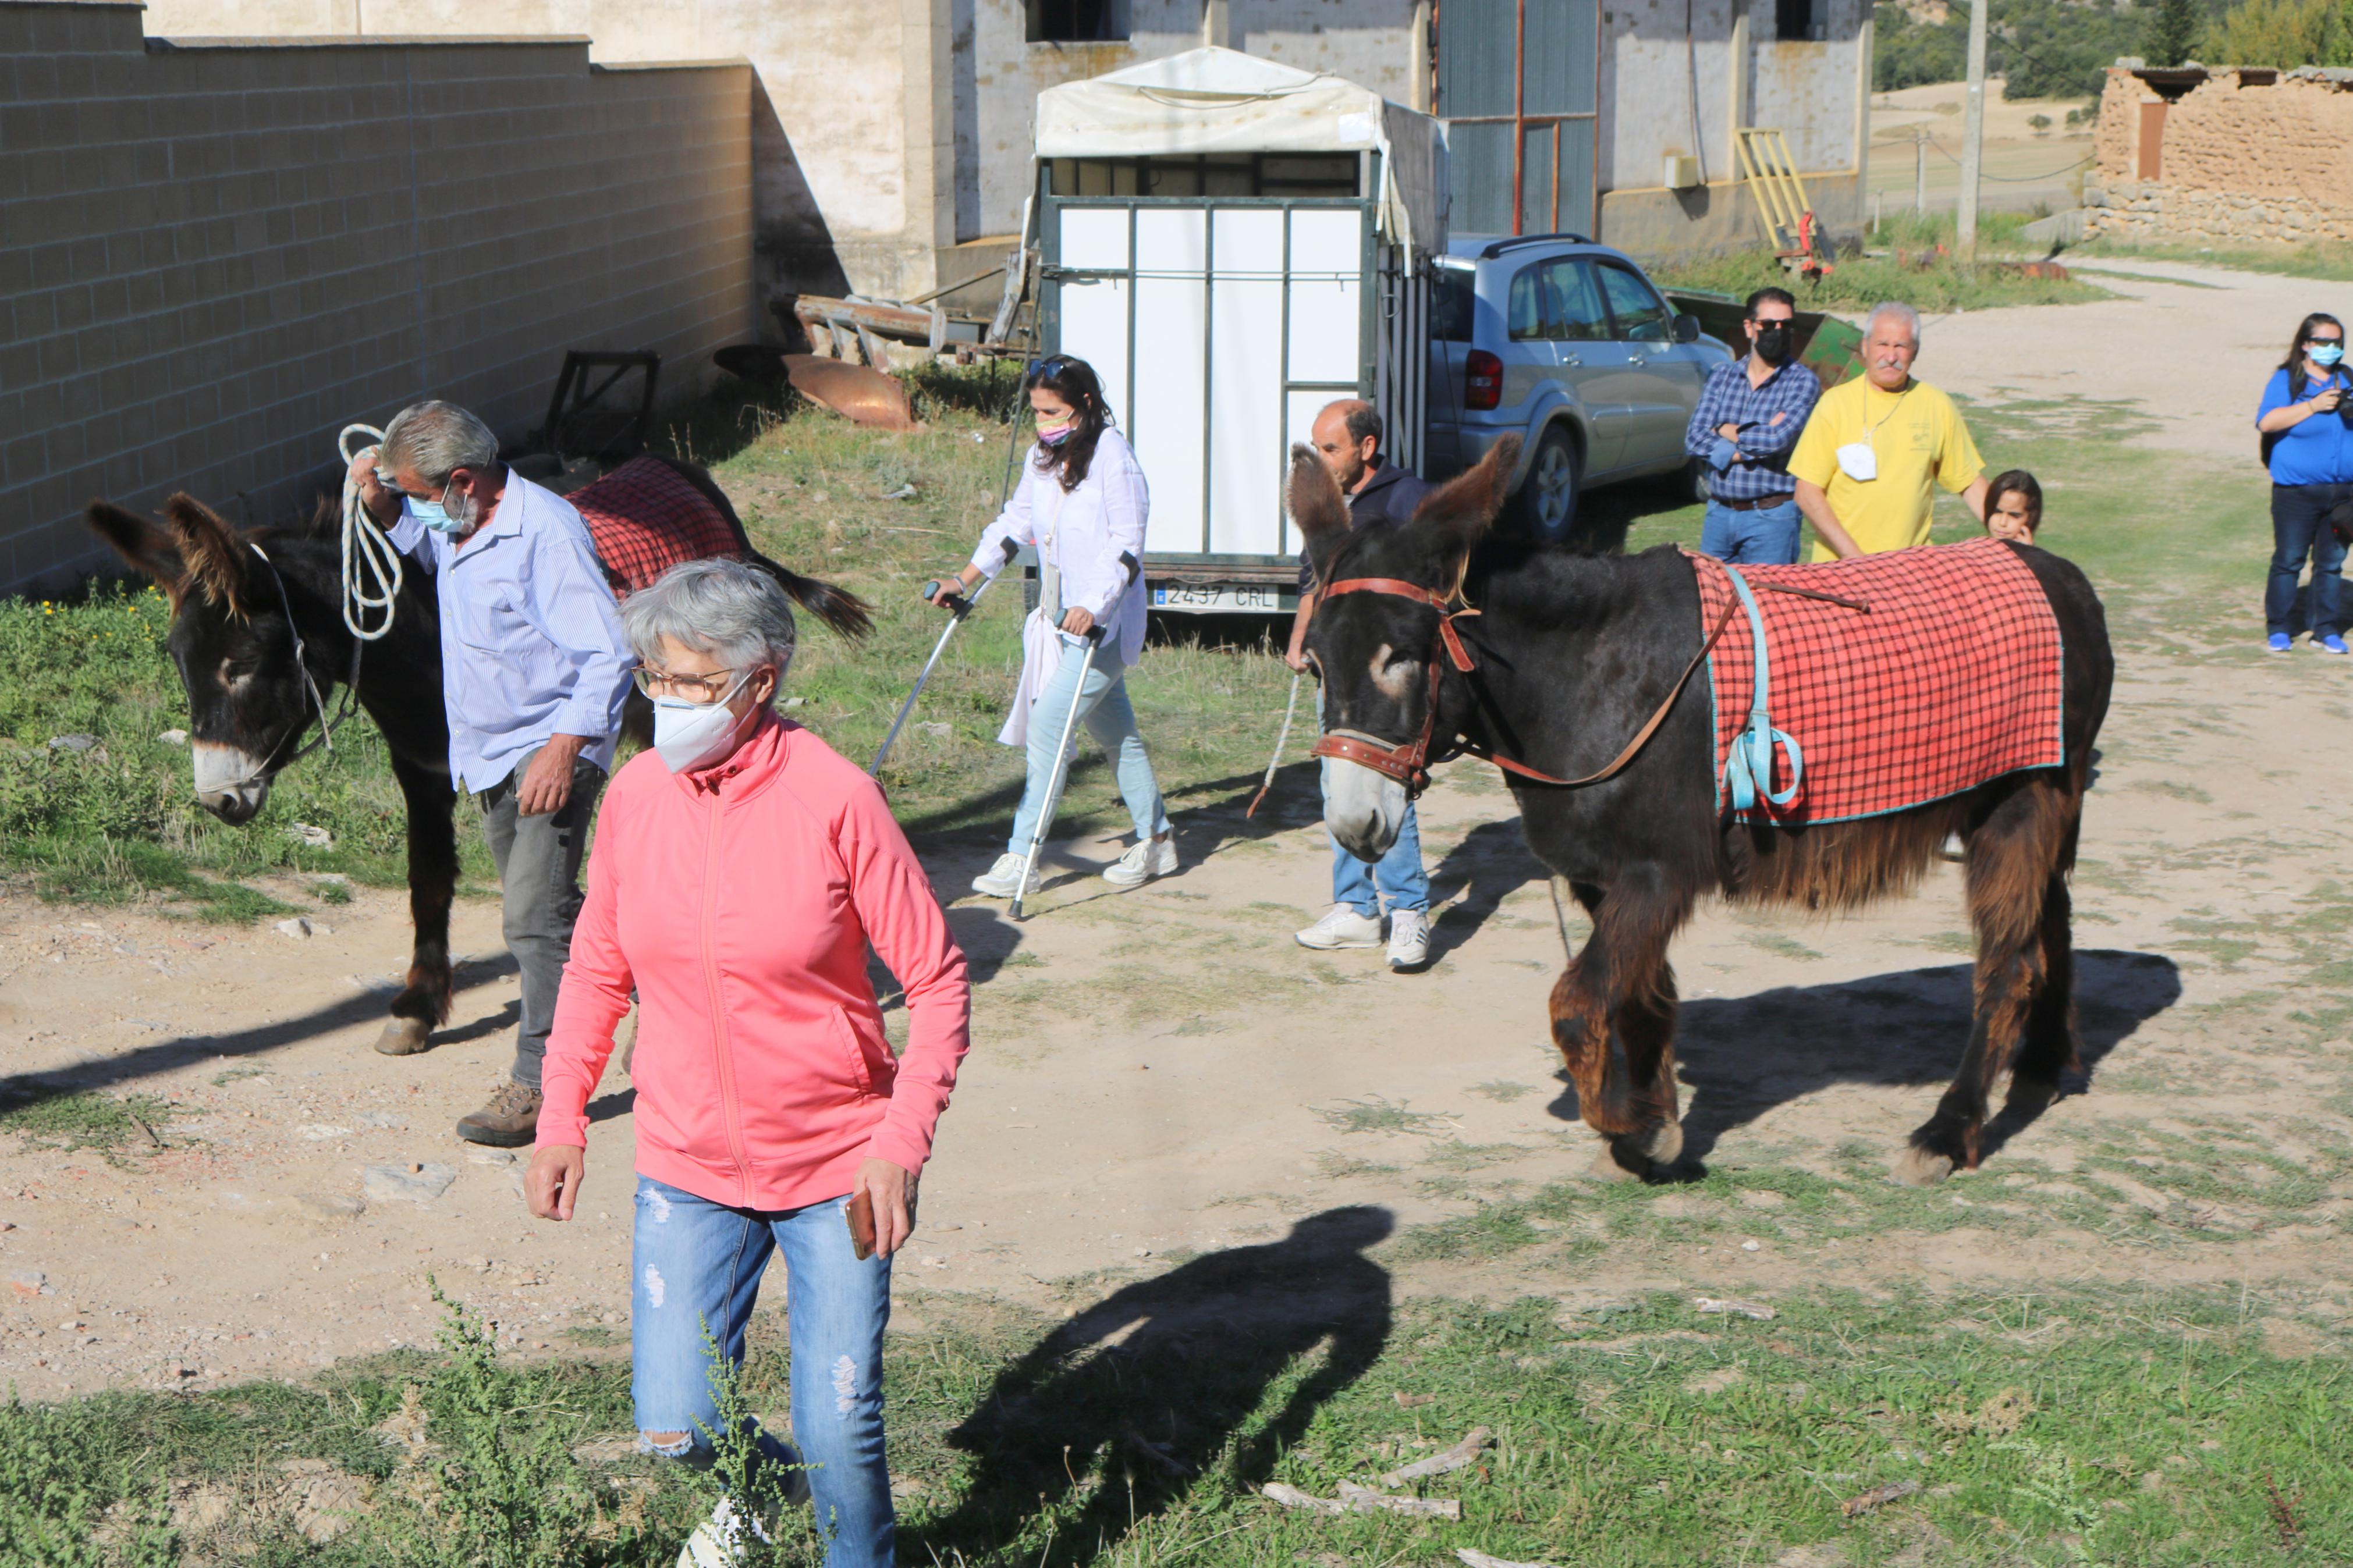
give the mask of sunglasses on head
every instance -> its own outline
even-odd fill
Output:
[[[1056,354],[1029,360],[1025,368],[1025,378],[1034,383],[1046,376],[1058,374],[1076,362],[1070,356]]]

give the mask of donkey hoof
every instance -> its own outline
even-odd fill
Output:
[[[1606,1183],[1619,1183],[1643,1180],[1651,1173],[1651,1164],[1638,1146],[1641,1140],[1635,1137],[1614,1137],[1608,1140],[1595,1156],[1587,1172],[1588,1179]]]
[[[397,1057],[422,1053],[430,1048],[430,1025],[421,1020],[395,1017],[388,1021],[375,1044],[374,1049],[380,1054]]]
[[[1934,1186],[1945,1181],[1955,1170],[1955,1163],[1950,1157],[1915,1147],[1908,1147],[1896,1159],[1891,1172],[1892,1178],[1898,1184],[1914,1187]]]

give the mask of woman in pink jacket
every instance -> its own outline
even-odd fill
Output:
[[[793,1448],[761,1433],[793,1496],[813,1493],[830,1568],[883,1568],[893,1562],[894,1521],[885,1463],[881,1364],[892,1254],[912,1231],[914,1189],[968,1041],[967,971],[931,887],[876,784],[810,732],[778,718],[770,706],[794,651],[794,619],[775,581],[737,562],[684,563],[627,602],[622,617],[656,710],[656,745],[619,770],[606,795],[588,866],[588,885],[555,1010],[527,1196],[540,1218],[570,1219],[584,1173],[587,1105],[635,991],[640,1016],[633,1068],[637,1140],[632,1319],[634,1412],[644,1450],[707,1464],[718,1415],[707,1374],[703,1323],[738,1365],[765,1264],[780,1250],[788,1272]],[[903,984],[911,1028],[904,1056],[893,1058],[866,966],[869,943]],[[681,1561],[732,1557],[734,1510],[725,1502]],[[858,1258],[849,1217],[853,1199],[872,1206],[872,1257]]]

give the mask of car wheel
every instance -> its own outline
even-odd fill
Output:
[[[1514,518],[1535,540],[1554,543],[1567,537],[1576,523],[1581,493],[1581,458],[1574,436],[1556,423],[1540,438],[1525,479],[1513,503]]]

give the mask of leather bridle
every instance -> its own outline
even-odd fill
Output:
[[[1428,700],[1420,732],[1411,743],[1394,745],[1365,732],[1339,730],[1325,732],[1311,753],[1359,764],[1403,784],[1413,800],[1428,786],[1430,765],[1465,754],[1475,756],[1520,779],[1570,789],[1601,783],[1620,773],[1654,735],[1692,676],[1725,629],[1738,604],[1730,604],[1647,722],[1604,768],[1579,778],[1567,779],[1549,774],[1460,736],[1436,758],[1430,755],[1444,666],[1438,657],[1441,649],[1454,668],[1467,677],[1477,666],[1454,622],[1482,613],[1462,601],[1459,580],[1452,593],[1442,595],[1399,578],[1344,578],[1323,591],[1318,604],[1352,593],[1371,593],[1406,598],[1432,608],[1440,616],[1427,664],[1430,671]]]

